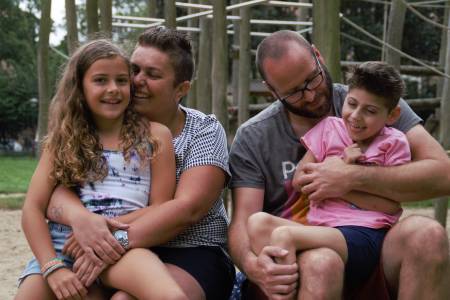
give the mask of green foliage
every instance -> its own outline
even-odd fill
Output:
[[[0,2],[0,39],[2,43],[0,51],[0,139],[9,138],[15,138],[20,131],[28,127],[33,127],[36,123],[37,107],[35,103],[30,102],[30,99],[37,98],[36,57],[36,33],[37,19],[31,13],[20,10],[16,1],[8,0]]]
[[[37,159],[29,157],[23,157],[0,156],[0,193],[25,193],[28,187],[29,181],[37,165]]]

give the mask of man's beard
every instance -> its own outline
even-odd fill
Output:
[[[322,66],[323,74],[324,72],[325,78],[324,78],[327,88],[327,93],[325,101],[321,106],[313,110],[310,110],[305,107],[298,108],[290,104],[285,101],[281,101],[284,107],[290,112],[298,116],[309,118],[320,118],[325,116],[329,114],[332,105],[333,89],[333,85],[331,77],[328,71],[325,66]],[[317,91],[315,96],[320,96],[322,95],[317,95]]]

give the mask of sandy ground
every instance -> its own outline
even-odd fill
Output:
[[[16,285],[17,279],[25,265],[32,255],[20,226],[20,210],[11,211],[7,210],[0,210],[0,234],[1,238],[0,249],[1,256],[0,257],[0,299],[13,299],[17,288]],[[430,209],[409,209],[404,212],[403,217],[413,214],[432,216],[434,212]],[[447,225],[447,230],[450,235],[450,225]],[[450,224],[450,217],[448,215],[447,224]]]

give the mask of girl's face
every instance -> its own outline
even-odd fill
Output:
[[[130,102],[130,78],[128,65],[121,56],[114,56],[116,57],[100,59],[94,62],[87,70],[83,78],[83,92],[88,106],[97,125],[104,122],[118,121],[122,122],[124,113]]]
[[[398,116],[399,108],[396,108],[390,112],[384,104],[384,99],[361,88],[353,88],[348,93],[343,106],[342,116],[348,132],[352,140],[361,145],[368,145],[386,124],[392,124]]]

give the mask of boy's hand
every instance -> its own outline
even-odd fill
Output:
[[[355,143],[351,145],[344,149],[344,162],[348,164],[354,164],[359,160],[361,160],[364,156],[362,152],[360,146],[359,148],[358,144]]]
[[[83,299],[87,294],[87,290],[78,279],[76,275],[70,270],[66,268],[60,268],[48,275],[47,280],[50,287],[58,299]]]

